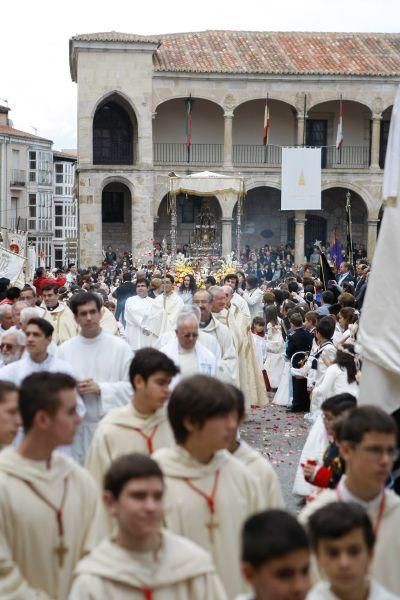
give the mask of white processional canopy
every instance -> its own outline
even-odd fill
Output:
[[[245,192],[243,176],[235,176],[225,175],[208,171],[204,171],[187,175],[180,175],[173,173],[169,173],[169,193],[175,196],[181,193],[202,196],[213,196],[221,194],[235,194],[242,198]]]

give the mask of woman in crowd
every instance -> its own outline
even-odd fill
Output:
[[[181,298],[185,304],[191,305],[193,296],[197,290],[197,286],[193,275],[188,273],[184,278],[182,283],[179,288],[178,293]]]

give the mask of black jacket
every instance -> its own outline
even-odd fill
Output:
[[[309,352],[311,349],[313,341],[313,335],[309,331],[304,328],[299,328],[293,332],[288,335],[288,340],[286,354],[290,359],[297,352]]]

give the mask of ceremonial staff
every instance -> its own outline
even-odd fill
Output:
[[[347,259],[350,264],[353,265],[354,258],[353,245],[352,230],[351,207],[351,195],[349,190],[346,195],[346,211],[347,245]]]
[[[167,243],[165,238],[163,238],[161,246],[162,248],[163,253],[164,273],[164,277],[163,298],[163,306],[165,312],[166,306],[166,302],[165,289],[166,279],[167,259]]]

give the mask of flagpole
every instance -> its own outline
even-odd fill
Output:
[[[349,190],[346,195],[346,202],[347,224],[347,230],[348,228],[347,235],[348,257],[348,261],[353,267],[353,245],[352,232],[351,209],[351,195]]]
[[[341,166],[342,162],[342,148],[343,142],[341,142],[339,150],[339,163]],[[342,121],[342,94],[340,94],[340,117],[339,117]],[[343,128],[343,125],[342,126]]]

